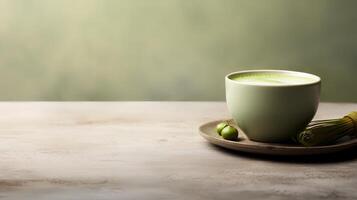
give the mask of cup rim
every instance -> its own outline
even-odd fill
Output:
[[[319,76],[309,73],[297,71],[287,70],[264,69],[256,69],[254,70],[245,70],[233,72],[225,76],[225,79],[239,85],[259,86],[260,87],[285,87],[302,86],[306,86],[318,84],[321,82],[321,78]],[[291,83],[279,85],[271,84],[258,84],[250,83],[235,81],[231,79],[231,76],[239,74],[249,73],[253,73],[256,72],[272,72],[285,73],[289,74],[298,75],[306,77],[309,77],[313,79],[311,82],[303,83]]]

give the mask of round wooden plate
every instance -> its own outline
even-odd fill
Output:
[[[239,137],[237,141],[232,141],[226,140],[217,134],[215,128],[217,124],[223,121],[228,121],[226,120],[217,120],[219,121],[214,121],[203,124],[199,127],[199,131],[202,136],[211,143],[222,147],[234,150],[252,153],[255,153],[271,155],[312,155],[321,154],[332,153],[356,147],[357,145],[357,138],[347,137],[339,141],[334,144],[323,146],[306,147],[295,144],[287,144],[267,143],[257,142],[249,140],[243,131],[239,130]]]

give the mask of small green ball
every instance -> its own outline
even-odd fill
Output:
[[[221,135],[221,131],[227,126],[229,125],[225,122],[222,122],[220,123],[216,126],[216,132],[220,135]]]
[[[221,132],[222,137],[227,140],[237,140],[238,136],[238,132],[237,129],[231,126],[226,126]]]

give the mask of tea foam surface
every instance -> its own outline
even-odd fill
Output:
[[[309,77],[301,75],[287,73],[273,72],[255,72],[251,73],[246,73],[234,75],[231,79],[241,83],[243,83],[255,85],[286,85],[303,84],[310,83],[315,81],[316,80],[311,77]]]

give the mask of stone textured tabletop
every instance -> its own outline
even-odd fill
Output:
[[[141,199],[156,200],[165,199],[266,199],[357,199],[357,157],[356,150],[321,157],[272,157],[244,154],[222,149],[209,144],[199,135],[197,129],[200,124],[212,120],[229,117],[224,102],[68,102],[64,103],[54,102],[19,102],[17,103],[0,103],[0,199],[67,199],[119,199],[123,200],[130,199],[136,200]],[[357,104],[342,104],[322,103],[315,118],[330,118],[339,117],[353,110],[357,110]]]

